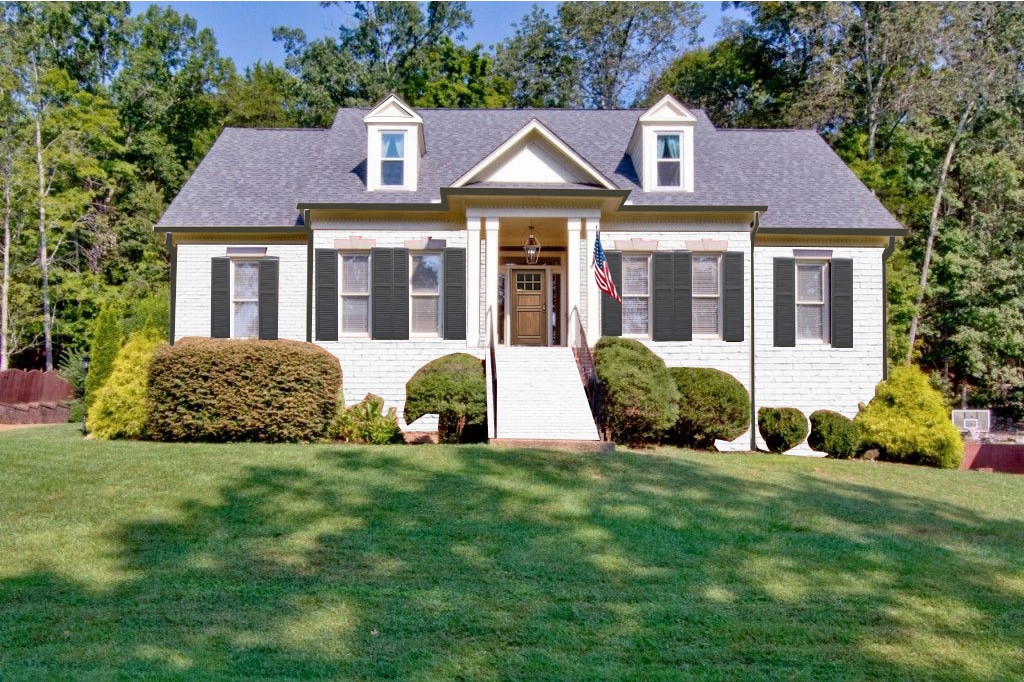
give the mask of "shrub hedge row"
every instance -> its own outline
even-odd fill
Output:
[[[339,361],[328,351],[312,344],[284,340],[268,341],[187,338],[157,352],[153,361],[147,402],[151,433],[156,439],[172,441],[263,441],[270,442],[311,441],[325,437],[335,416],[342,377]]]
[[[657,443],[679,418],[679,393],[674,379],[662,359],[639,341],[618,337],[603,337],[596,346],[594,359],[601,386],[601,408],[604,428],[614,442],[634,445]]]
[[[710,449],[716,439],[730,441],[742,435],[749,427],[750,409],[749,394],[742,384],[733,376],[717,369],[679,367],[670,370],[680,394],[678,417],[668,436],[668,441],[676,445],[701,449]]]

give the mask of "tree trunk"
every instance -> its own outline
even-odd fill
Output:
[[[39,254],[43,311],[45,364],[46,371],[53,371],[52,325],[51,304],[49,290],[48,267],[48,255],[45,202],[46,193],[45,171],[41,130],[42,108],[42,96],[39,90],[38,68],[33,62],[33,67],[36,95],[39,99],[34,114],[36,165],[38,173]]]
[[[8,369],[10,356],[9,323],[9,288],[10,280],[11,216],[12,210],[11,187],[13,167],[11,167],[12,174],[4,179],[4,200],[2,278],[0,282],[0,371]]]
[[[941,168],[935,197],[931,214],[929,228],[914,314],[911,321],[909,335],[909,345],[906,358],[906,364],[910,364],[912,360],[922,307],[929,276],[930,264],[934,248],[934,243],[939,231],[939,217],[944,189],[948,176],[948,172],[960,138],[966,127],[974,107],[970,103],[965,110],[951,139]]]

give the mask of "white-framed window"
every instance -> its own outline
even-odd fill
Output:
[[[622,301],[622,335],[639,336],[645,336],[649,334],[650,306],[650,254],[643,255],[623,255],[622,262],[622,290],[620,294]]]
[[[692,332],[694,336],[721,336],[721,256],[717,254],[713,255],[695,255],[692,259]]]
[[[232,260],[232,305],[231,338],[258,338],[259,334],[259,262],[255,260]]]
[[[370,255],[365,252],[360,253],[340,253],[339,292],[341,300],[341,334],[364,336],[369,334],[370,289]]]
[[[389,187],[401,187],[405,185],[405,163],[406,133],[401,131],[383,131],[381,135],[381,185]]]
[[[824,261],[798,261],[796,263],[796,302],[797,340],[803,342],[829,342],[829,290],[828,263]]]
[[[440,294],[442,254],[434,252],[411,254],[410,294],[411,302],[411,334],[423,336],[437,336],[440,331]]]
[[[656,187],[661,188],[680,188],[682,183],[681,135],[677,133],[658,133],[656,137]]]

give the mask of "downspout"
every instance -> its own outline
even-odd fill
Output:
[[[168,343],[173,346],[175,338],[176,293],[176,247],[173,241],[173,235],[170,231],[165,234],[165,245],[168,251],[169,261],[170,292],[169,311]]]
[[[887,263],[895,248],[895,237],[890,235],[888,245],[884,250],[882,256],[882,269],[883,321],[883,330],[882,334],[883,338],[882,355],[883,380],[887,380],[889,375],[888,348],[888,334],[889,330],[888,309]]]
[[[303,209],[303,224],[306,229],[307,235],[307,280],[306,295],[307,299],[306,304],[306,339],[307,343],[312,342],[312,315],[313,293],[313,273],[314,251],[313,233],[311,224],[310,209]]]
[[[759,228],[759,218],[760,212],[755,211],[752,225],[750,241],[750,279],[751,283],[750,298],[750,314],[751,318],[750,333],[750,451],[757,451],[756,437],[757,431],[757,423],[755,401],[755,294],[756,287],[755,282],[755,262],[754,253],[756,236]]]

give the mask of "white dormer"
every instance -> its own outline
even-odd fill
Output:
[[[363,118],[367,131],[367,190],[372,191],[415,191],[417,187],[419,160],[425,151],[422,117],[395,95],[391,94],[376,106]]]
[[[681,104],[670,95],[666,95],[639,117],[627,151],[639,175],[645,192],[692,192],[694,188],[694,167],[693,140],[696,118]]]

